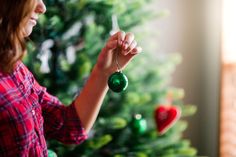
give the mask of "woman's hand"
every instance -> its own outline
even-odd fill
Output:
[[[138,46],[136,40],[135,42],[134,35],[131,33],[126,33],[122,31],[120,31],[110,37],[107,42],[105,46],[102,50],[98,57],[97,63],[96,66],[100,72],[104,72],[105,74],[110,75],[111,74],[117,70],[116,57],[117,54],[115,53],[118,53],[118,57],[117,57],[120,68],[119,70],[120,70],[124,69],[134,56],[142,51],[142,48]]]

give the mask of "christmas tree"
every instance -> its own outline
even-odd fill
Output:
[[[116,93],[109,91],[105,99],[97,120],[86,141],[79,145],[66,145],[52,140],[48,141],[49,155],[61,157],[66,156],[77,157],[186,157],[195,156],[197,151],[191,145],[189,140],[183,138],[183,132],[187,127],[187,122],[182,118],[191,115],[195,113],[196,109],[194,105],[187,105],[183,103],[184,91],[170,86],[171,75],[177,65],[181,59],[178,54],[156,57],[151,53],[145,51],[145,45],[141,45],[144,52],[136,57],[124,71],[129,80],[129,86],[123,93]],[[34,74],[40,84],[47,87],[49,93],[57,96],[65,105],[70,104],[82,88],[88,77],[100,51],[110,35],[120,29],[127,31],[133,31],[152,18],[159,16],[161,12],[157,13],[149,10],[145,7],[151,1],[147,0],[125,0],[121,1],[117,0],[45,0],[47,8],[46,14],[40,16],[39,23],[27,43],[28,51],[28,55],[24,58],[24,62]],[[146,40],[141,32],[135,30],[135,35],[139,41]]]

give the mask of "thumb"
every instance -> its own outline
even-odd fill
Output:
[[[108,41],[106,44],[106,45],[102,50],[98,58],[97,63],[99,67],[101,67],[105,68],[106,66],[111,64],[112,62],[112,56],[113,50],[117,48],[117,44],[118,40],[111,40],[113,41]]]
[[[112,50],[116,48],[117,48],[118,44],[118,40],[111,40],[113,41],[109,41],[106,43],[105,50],[106,51]]]

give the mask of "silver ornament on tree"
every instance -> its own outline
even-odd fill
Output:
[[[71,64],[75,63],[76,59],[76,51],[75,47],[71,45],[72,46],[67,47],[66,52],[66,58],[69,64]]]
[[[51,58],[52,53],[50,49],[51,48],[53,47],[54,43],[55,42],[51,39],[47,39],[49,40],[45,40],[42,44],[40,51],[40,52],[37,56],[41,62],[40,71],[42,73],[49,73],[50,71],[49,62],[50,56]]]
[[[65,40],[69,40],[79,34],[80,34],[81,29],[83,25],[82,22],[79,21],[77,22],[70,27],[62,36],[62,39]],[[76,47],[79,47],[75,45],[71,45],[67,47],[66,50],[66,58],[69,64],[74,64],[76,60],[76,52],[78,48]]]

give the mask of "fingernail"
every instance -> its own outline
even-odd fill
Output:
[[[127,50],[128,46],[129,45],[125,44],[124,49]]]
[[[126,49],[128,48],[128,44],[130,44],[126,41],[124,41],[123,44],[123,48]]]
[[[125,44],[125,43],[123,41],[121,46],[124,50]]]

